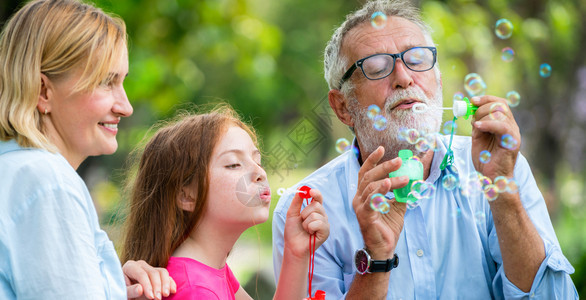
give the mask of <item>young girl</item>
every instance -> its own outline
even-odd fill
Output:
[[[153,266],[166,267],[177,284],[177,293],[171,299],[251,299],[235,278],[225,261],[240,235],[248,228],[268,220],[271,195],[266,174],[261,165],[261,157],[254,130],[239,120],[235,112],[228,105],[222,105],[209,113],[183,116],[178,121],[159,130],[147,144],[138,164],[137,174],[132,186],[129,215],[127,221],[127,234],[122,255],[123,260],[143,260]],[[310,194],[314,200],[301,211],[303,199],[297,194],[287,214],[284,261],[275,297],[279,299],[301,299],[306,296],[310,235],[315,234],[318,248],[329,236],[329,226],[319,191],[311,189]]]

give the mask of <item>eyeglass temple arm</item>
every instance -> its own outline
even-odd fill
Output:
[[[340,81],[340,83],[339,85],[341,89],[342,84],[350,78],[355,70],[357,69],[357,63],[354,63],[343,76]]]

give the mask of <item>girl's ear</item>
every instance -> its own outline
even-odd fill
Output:
[[[183,187],[177,198],[177,204],[180,209],[191,212],[195,209],[196,196],[195,189],[194,187],[186,186],[184,187]]]

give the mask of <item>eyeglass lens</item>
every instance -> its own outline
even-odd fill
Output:
[[[393,71],[395,62],[393,56],[386,54],[380,54],[369,57],[362,62],[362,68],[366,76],[370,79],[379,79],[388,75]],[[403,53],[402,60],[408,68],[414,71],[425,71],[430,69],[433,67],[434,59],[434,54],[431,49],[415,47],[410,49]]]

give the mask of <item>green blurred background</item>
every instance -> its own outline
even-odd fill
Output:
[[[79,169],[93,195],[103,225],[119,248],[119,226],[124,218],[125,195],[121,187],[129,152],[142,140],[150,126],[158,120],[170,118],[178,108],[225,100],[258,130],[273,194],[273,208],[278,199],[278,189],[289,187],[337,155],[334,142],[339,138],[352,139],[351,134],[333,115],[327,102],[327,86],[323,77],[323,50],[335,27],[341,23],[347,13],[360,7],[365,1],[262,0],[98,0],[97,6],[121,16],[126,22],[130,39],[130,71],[125,87],[135,111],[133,116],[122,121],[118,139],[120,146],[116,154],[88,159]],[[528,159],[545,199],[563,251],[576,269],[572,277],[580,294],[586,295],[586,209],[584,204],[586,191],[586,26],[586,0],[490,0],[476,1],[458,0],[428,1],[414,1],[421,7],[424,18],[434,29],[443,81],[445,105],[450,107],[454,93],[464,91],[463,84],[466,74],[474,72],[482,76],[487,85],[487,93],[503,97],[513,89],[521,95],[521,104],[513,110],[523,135],[522,152]],[[271,252],[271,220],[248,230],[237,244],[229,261],[241,283],[255,299],[269,299],[274,289]],[[509,19],[515,27],[510,39],[499,39],[494,32],[496,20]],[[2,23],[21,5],[23,1],[3,0],[0,4],[0,19]],[[514,61],[506,62],[501,59],[501,49],[511,47],[515,52]],[[539,77],[539,65],[549,63],[553,70],[549,78]],[[469,135],[470,125],[466,120],[458,120],[458,134]]]

